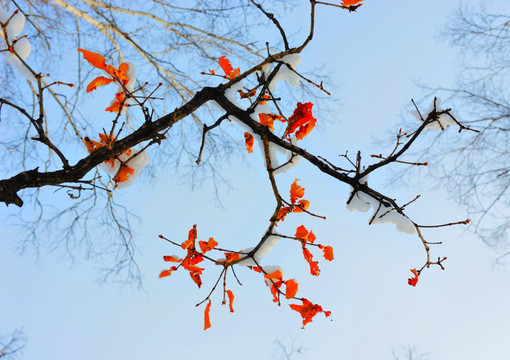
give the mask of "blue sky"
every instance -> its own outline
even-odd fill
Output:
[[[344,206],[350,189],[323,176],[304,162],[279,178],[282,189],[287,189],[295,178],[299,178],[314,211],[328,217],[325,221],[298,215],[279,226],[279,231],[291,233],[301,223],[314,230],[319,240],[335,247],[335,259],[332,263],[320,262],[321,276],[312,278],[298,248],[281,241],[263,263],[283,266],[286,277],[295,277],[300,282],[300,294],[334,312],[331,321],[319,315],[302,331],[301,318],[284,303],[276,307],[260,276],[246,269],[237,271],[243,286],[238,286],[232,278],[229,286],[236,295],[234,315],[220,305],[221,295],[215,295],[211,312],[212,329],[203,332],[203,308],[193,306],[208,294],[216,269],[206,271],[203,288],[199,291],[186,274],[180,272],[161,280],[156,276],[166,266],[161,257],[178,252],[156,237],[161,233],[179,242],[184,240],[190,227],[196,223],[200,240],[212,236],[222,245],[238,248],[248,248],[264,230],[274,204],[258,153],[251,158],[234,159],[226,169],[233,188],[221,190],[223,208],[219,207],[207,187],[190,190],[182,180],[167,173],[149,185],[139,183],[115,195],[137,211],[143,221],[135,225],[138,263],[144,275],[143,290],[135,290],[113,283],[98,285],[99,264],[80,256],[74,262],[62,258],[62,252],[16,255],[13,250],[21,239],[6,217],[14,213],[12,208],[0,208],[0,334],[22,327],[29,340],[22,359],[119,359],[218,358],[272,359],[276,340],[292,338],[303,348],[306,359],[390,359],[392,350],[410,344],[431,353],[432,359],[509,359],[510,279],[507,269],[491,267],[492,253],[464,228],[449,228],[426,231],[428,239],[445,243],[432,251],[437,256],[448,256],[445,272],[435,268],[425,272],[416,289],[407,285],[409,269],[423,263],[425,255],[417,238],[396,231],[392,225],[367,226],[369,214],[349,213]],[[340,102],[324,104],[334,112],[334,121],[321,122],[303,143],[307,149],[334,158],[348,150],[353,154],[360,148],[366,155],[379,151],[373,140],[396,132],[411,98],[421,99],[423,91],[414,84],[417,80],[433,86],[453,84],[457,53],[445,42],[438,42],[438,31],[460,2],[394,0],[390,2],[367,0],[356,14],[322,9],[317,13],[318,25],[313,44],[304,52],[300,70],[307,71],[324,64],[323,72],[331,76],[326,86]],[[423,173],[411,187],[391,186],[391,173],[371,175],[370,184],[404,201],[419,193],[423,196],[408,212],[418,223],[438,223],[465,219],[466,215]],[[291,28],[298,29],[307,9],[297,8],[282,21]],[[507,1],[492,1],[492,5],[510,10]],[[475,6],[478,1],[464,1],[465,6]],[[463,109],[455,109],[461,118]]]

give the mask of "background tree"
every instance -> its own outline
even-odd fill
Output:
[[[418,351],[417,347],[409,345],[394,351],[393,352],[392,360],[431,360],[430,353],[423,353],[419,351]]]
[[[451,133],[442,132],[430,152],[441,159],[440,166],[435,168],[435,173],[457,201],[469,210],[469,216],[474,222],[474,231],[488,245],[499,253],[501,259],[508,255],[508,231],[510,224],[508,209],[510,202],[509,184],[510,176],[509,170],[510,164],[508,131],[510,127],[510,93],[507,85],[510,78],[510,16],[506,13],[491,13],[491,4],[484,2],[477,6],[462,6],[451,18],[443,34],[450,44],[458,48],[460,67],[457,86],[453,88],[438,88],[436,94],[446,99],[457,108],[462,110],[460,117],[465,124],[480,132],[454,140]]]
[[[19,357],[21,354],[26,342],[26,340],[21,330],[15,330],[13,333],[7,336],[0,336],[0,359],[5,360],[13,360]]]

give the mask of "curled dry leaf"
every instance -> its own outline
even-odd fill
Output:
[[[411,286],[416,286],[416,285],[418,281],[419,275],[416,269],[412,269],[410,270],[414,275],[414,277],[408,279],[408,284]]]
[[[245,143],[246,147],[248,152],[251,153],[253,152],[254,139],[253,135],[248,132],[246,132],[244,133]]]
[[[206,330],[210,328],[211,327],[210,318],[210,314],[211,300],[209,300],[204,312],[204,330]]]
[[[233,305],[234,299],[234,295],[232,291],[231,290],[227,290],[227,294],[229,301],[229,306],[230,312],[234,313]]]
[[[306,324],[312,321],[314,316],[321,312],[323,312],[326,317],[328,317],[331,315],[331,311],[324,311],[320,305],[312,303],[308,300],[304,298],[300,301],[302,301],[302,305],[292,304],[290,305],[291,309],[296,311],[300,313],[303,319],[302,323],[304,328]]]
[[[219,244],[211,237],[210,237],[208,241],[208,242],[203,241],[199,241],[199,245],[201,250],[204,254],[211,250]]]

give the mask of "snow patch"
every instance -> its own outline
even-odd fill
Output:
[[[458,118],[456,113],[452,110],[450,110],[451,116],[447,114],[442,114],[435,120],[434,120],[425,126],[425,129],[439,130],[443,130],[450,126],[457,125]],[[427,110],[423,115],[423,121],[417,110],[413,110],[409,113],[414,117],[421,123],[425,120],[434,109],[434,100]],[[443,110],[440,105],[441,103],[441,99],[436,97],[435,100],[436,112],[439,112]]]
[[[7,38],[6,40],[3,31],[0,31],[0,36],[2,39],[1,44],[1,48],[7,48],[7,43],[11,44],[15,41],[13,48],[20,58],[24,60],[31,54],[31,45],[27,38],[17,38],[23,30],[26,20],[24,15],[20,12],[17,12],[10,20],[6,28],[7,34]],[[17,72],[28,80],[35,80],[34,76],[29,69],[27,69],[15,54],[5,50],[4,54],[8,62],[15,68]],[[0,9],[0,22],[4,23],[10,16],[5,13],[3,9]]]
[[[286,80],[293,86],[295,87],[299,85],[300,80],[299,76],[286,65],[284,64],[288,64],[292,69],[296,70],[297,66],[299,66],[301,62],[301,56],[298,54],[291,54],[283,57],[279,61],[284,63],[280,68],[268,87],[270,91],[274,91],[276,89],[276,85],[279,81]]]
[[[353,196],[350,203],[347,204],[347,209],[351,212],[359,211],[360,212],[367,212],[372,207],[374,211],[370,218],[372,220],[372,224],[381,224],[394,223],[398,231],[410,234],[416,234],[416,228],[413,222],[406,216],[398,212],[392,206],[385,206],[377,200],[373,198],[369,195],[361,191],[357,191]]]

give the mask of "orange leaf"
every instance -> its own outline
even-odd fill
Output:
[[[302,323],[304,328],[306,324],[312,321],[314,316],[319,313],[323,312],[327,318],[331,313],[328,311],[325,312],[320,305],[312,303],[308,300],[304,298],[300,300],[304,303],[302,305],[292,304],[290,305],[291,309],[296,311],[300,313],[303,319]]]
[[[163,256],[164,261],[167,262],[180,262],[183,260],[179,258],[175,255],[170,256],[166,255],[168,256]]]
[[[297,184],[297,182],[300,180],[296,178],[292,185],[291,183],[290,194],[290,200],[292,204],[295,204],[296,200],[304,196],[304,191],[305,189]]]
[[[282,278],[282,272],[279,270],[275,270],[274,272],[264,275],[265,279],[266,285],[270,286],[270,290],[273,296],[273,301],[275,302],[279,302],[279,289],[283,283]]]
[[[296,133],[296,139],[299,140],[300,140],[310,133],[311,131],[315,126],[315,120],[314,122],[310,122],[300,127],[298,131]]]
[[[166,277],[171,275],[171,271],[169,270],[164,270],[160,273],[159,278],[161,278]]]
[[[295,237],[302,240],[303,246],[304,246],[306,242],[310,243],[314,243],[315,239],[316,241],[316,237],[315,235],[312,231],[308,231],[303,225],[300,225],[296,230]]]
[[[234,261],[238,260],[240,256],[239,255],[238,253],[225,253],[226,259],[225,264],[227,264]]]
[[[256,93],[256,89],[254,89],[246,93],[242,90],[238,90],[241,99],[245,98],[249,98],[254,96]]]
[[[219,58],[219,64],[220,66],[223,70],[225,74],[225,77],[231,80],[233,79],[240,74],[240,69],[238,68],[234,70],[233,69],[231,65],[229,60],[224,56],[223,56]]]
[[[124,92],[117,92],[116,95],[115,101],[108,107],[104,110],[106,111],[113,112],[117,112],[117,114],[120,110],[120,107],[123,101],[125,96]]]
[[[189,272],[190,276],[195,283],[197,284],[198,288],[200,288],[202,284],[200,273],[194,272]]]
[[[283,117],[280,115],[270,114],[264,113],[260,113],[259,116],[260,123],[265,126],[269,127],[269,129],[274,130],[274,125],[273,127],[274,120],[276,120],[284,122]]]
[[[265,105],[267,102],[267,100],[272,99],[270,98],[272,97],[267,94],[263,95],[262,98],[263,100],[258,103],[261,105]]]
[[[120,169],[117,173],[113,179],[114,182],[123,182],[127,180],[129,176],[133,174],[135,170],[125,164],[124,166],[120,168]]]
[[[419,275],[416,269],[412,269],[410,270],[414,275],[414,277],[408,279],[408,284],[412,286],[416,286],[416,283],[417,285]]]
[[[298,203],[297,207],[295,207],[293,208],[293,212],[298,213],[302,212],[305,210],[307,210],[310,204],[311,203],[307,200],[301,199],[303,200],[299,200]]]
[[[323,255],[326,260],[331,261],[334,259],[333,252],[333,248],[330,246],[319,246],[323,251]]]
[[[289,299],[295,297],[296,293],[297,295],[298,288],[298,284],[294,279],[290,279],[290,280],[285,281],[286,289],[286,298]]]
[[[282,281],[278,281],[278,282],[272,284],[271,289],[270,289],[273,296],[273,302],[279,302],[279,289],[283,283]]]
[[[309,263],[310,269],[310,273],[314,276],[319,276],[320,274],[320,270],[318,266],[318,262],[317,261],[313,261],[313,256],[308,249],[304,246],[303,247],[303,253],[305,260]]]
[[[342,0],[342,6],[348,7],[351,6],[355,5],[363,1],[364,0]],[[358,5],[360,6],[363,4]]]
[[[219,244],[211,237],[210,237],[208,241],[208,242],[203,241],[199,241],[199,245],[202,252],[202,253],[206,253],[211,250]]]
[[[110,105],[110,106],[105,109],[105,111],[116,113],[118,113],[120,110],[121,102],[117,101],[116,101]]]
[[[253,151],[254,140],[253,135],[248,132],[245,132],[244,135],[246,148],[249,153],[252,153]]]
[[[296,230],[295,237],[299,239],[306,240],[307,237],[309,232],[308,231],[303,225],[300,225]]]
[[[197,225],[195,224],[189,231],[188,236],[188,240],[182,243],[181,246],[184,249],[192,248],[194,249],[195,248],[194,243],[197,237],[197,232],[196,227]]]
[[[230,80],[231,80],[240,75],[240,68],[236,68],[236,69],[230,72],[227,76]]]
[[[281,271],[279,270],[275,270],[274,272],[267,274],[264,277],[267,279],[271,280],[275,280],[282,281],[282,277],[283,275]]]
[[[227,294],[229,299],[229,304],[230,312],[232,312],[233,314],[234,310],[233,307],[234,295],[231,290],[227,290]]]
[[[83,140],[86,147],[89,153],[91,153],[96,150],[104,146],[104,144],[99,142],[94,141],[87,137],[84,137]]]
[[[287,214],[291,212],[291,208],[287,206],[288,207],[282,207],[279,211],[276,217],[276,221],[283,221],[285,218]]]
[[[208,303],[206,306],[204,313],[204,330],[206,330],[211,327],[210,318],[210,313],[211,301],[210,299]]]
[[[110,136],[103,133],[99,133],[99,137],[102,143],[110,148],[116,140],[115,138],[110,137]]]
[[[115,80],[111,78],[107,78],[105,77],[102,76],[98,77],[88,84],[86,90],[87,93],[97,89],[98,86],[101,86],[106,85],[114,81]]]
[[[118,69],[111,65],[107,65],[105,71],[111,76],[115,79],[121,81],[124,85],[128,83],[129,82],[129,78],[127,77],[126,73],[129,69],[129,65],[126,63],[121,63]]]
[[[78,49],[79,52],[82,52],[84,59],[88,61],[91,65],[97,68],[104,70],[106,70],[107,66],[106,63],[106,59],[101,55],[97,53],[82,49]]]

